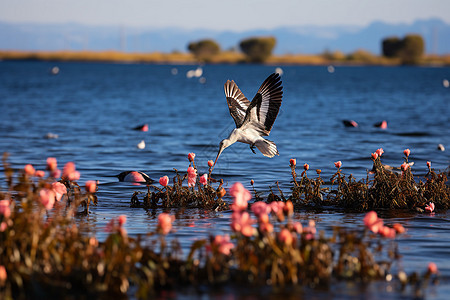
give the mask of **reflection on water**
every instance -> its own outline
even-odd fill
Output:
[[[102,239],[105,234],[103,229],[111,218],[124,213],[127,217],[126,229],[132,237],[152,231],[156,228],[156,216],[163,211],[130,208],[131,196],[135,190],[146,192],[146,187],[117,181],[116,175],[125,170],[143,171],[155,180],[164,175],[174,177],[174,168],[185,173],[188,166],[187,153],[195,152],[200,175],[208,171],[207,160],[214,159],[220,142],[233,129],[234,123],[229,114],[222,86],[229,78],[234,80],[250,100],[262,81],[276,69],[272,66],[222,65],[204,66],[202,75],[207,80],[202,82],[184,75],[193,66],[176,66],[178,73],[171,72],[174,66],[150,65],[60,63],[58,76],[48,75],[53,64],[38,62],[0,62],[0,148],[11,153],[10,162],[16,170],[31,162],[37,169],[45,169],[46,157],[56,157],[60,165],[73,160],[82,176],[80,181],[99,180],[98,205],[88,217],[79,219],[86,230]],[[334,161],[342,160],[344,173],[363,179],[371,166],[370,153],[381,147],[385,150],[382,162],[396,167],[402,163],[403,149],[410,147],[414,173],[425,176],[427,161],[431,160],[434,168],[443,170],[449,166],[449,151],[438,151],[438,143],[450,148],[450,122],[449,89],[442,86],[442,80],[448,76],[450,68],[377,67],[335,67],[333,74],[328,72],[326,67],[285,67],[283,71],[283,104],[270,136],[277,145],[281,156],[270,159],[251,152],[247,145],[237,143],[223,152],[214,171],[216,177],[223,178],[227,188],[239,180],[249,189],[251,179],[255,180],[255,188],[264,194],[278,181],[285,194],[289,194],[290,180],[289,158],[296,158],[298,165],[310,164],[310,176],[315,176],[314,169],[322,169],[322,177],[327,181],[335,171]],[[444,299],[450,292],[450,222],[448,212],[426,215],[401,211],[383,211],[379,214],[390,224],[398,222],[405,226],[407,233],[397,239],[402,259],[399,266],[409,271],[424,271],[429,261],[436,262],[442,274],[441,285],[429,289],[428,299]],[[269,298],[289,297],[346,298],[403,298],[391,284],[360,285],[345,282],[334,285],[332,290],[318,291],[304,288],[298,291],[234,290],[230,293],[227,287],[207,292],[210,298],[237,295],[251,299],[265,294]],[[178,209],[170,211],[177,216],[172,237],[178,239],[184,250],[195,240],[205,238],[212,234],[230,233],[230,211],[214,212],[197,209]],[[318,229],[330,236],[333,226],[343,226],[359,230],[362,225],[362,214],[346,213],[336,209],[316,211],[299,211],[294,216],[299,220],[315,219]],[[177,295],[189,298],[206,295],[200,290],[186,290]],[[355,120],[360,125],[356,128],[344,127],[341,121],[346,119]],[[148,123],[148,132],[137,131],[132,128]],[[387,128],[383,130],[373,124],[387,119]],[[135,146],[142,140],[147,144],[143,150]]]

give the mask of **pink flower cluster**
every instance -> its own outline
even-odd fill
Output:
[[[65,185],[59,182],[53,182],[51,188],[45,188],[41,189],[39,193],[40,197],[40,201],[43,206],[48,210],[52,209],[54,205],[55,201],[60,201],[63,195],[67,193],[67,190]]]
[[[383,221],[384,220],[380,219],[375,211],[370,211],[365,215],[364,220],[363,220],[366,227],[370,230],[375,233],[377,233],[384,237],[391,238],[395,238],[396,234],[397,233],[401,233],[405,232],[405,231],[404,227],[400,224],[397,223],[393,225],[393,228],[387,227],[389,226],[384,226]]]
[[[234,211],[231,218],[231,229],[236,232],[238,232],[248,237],[252,236],[255,232],[256,231],[254,227],[252,226],[255,222],[251,218],[248,212],[244,211],[245,212],[239,211]]]
[[[237,182],[230,189],[230,196],[234,197],[234,201],[230,208],[233,210],[231,227],[233,231],[238,232],[248,237],[252,236],[255,230],[252,226],[255,222],[251,218],[248,212],[244,211],[248,208],[248,202],[251,198],[251,194],[241,183]]]
[[[11,214],[10,201],[8,200],[1,200],[0,203],[0,215],[2,215],[7,219],[9,218]]]
[[[237,182],[230,188],[230,194],[233,198],[234,196],[234,201],[232,205],[231,204],[231,209],[234,211],[241,211],[246,210],[248,206],[248,201],[252,198],[251,194],[241,183]]]
[[[57,167],[57,159],[53,157],[49,157],[48,159],[47,157],[47,169],[50,173],[50,176],[54,178],[58,178],[61,176],[61,172]]]
[[[172,223],[175,219],[175,217],[170,215],[167,213],[161,213],[158,217],[158,228],[162,234],[166,235],[167,234],[171,231],[172,227]]]
[[[69,181],[75,181],[80,179],[80,174],[77,170],[76,172],[75,164],[73,162],[69,162],[64,166],[63,171],[62,178]]]
[[[85,186],[86,191],[91,194],[96,192],[97,186],[97,185],[96,181],[90,180],[91,181],[86,181]]]
[[[39,177],[41,178],[45,176],[45,172],[41,170],[35,170],[35,169],[31,164],[27,164],[26,166],[25,164],[24,170],[25,174],[29,176],[34,176]]]
[[[196,169],[192,167],[188,167],[187,171],[188,173],[188,186],[190,187],[194,187],[196,185],[197,171]]]
[[[202,185],[206,185],[208,182],[208,174],[205,174],[200,177],[200,182]]]
[[[425,206],[425,211],[428,211],[426,212],[432,213],[433,212],[435,208],[435,204],[431,202],[429,202],[429,204]]]
[[[216,235],[214,238],[212,245],[217,249],[219,253],[221,253],[225,255],[229,255],[231,253],[231,249],[235,248],[234,247],[234,244],[230,242],[230,237],[227,233],[227,235]]]

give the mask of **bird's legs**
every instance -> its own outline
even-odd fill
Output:
[[[254,151],[255,144],[251,144],[250,147],[251,151],[255,154],[256,154],[255,149]]]

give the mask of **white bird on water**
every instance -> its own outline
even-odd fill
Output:
[[[279,74],[273,73],[263,82],[258,91],[251,102],[243,94],[234,81],[228,80],[224,86],[225,94],[230,113],[235,122],[236,126],[227,138],[221,141],[218,153],[214,163],[213,168],[224,149],[236,142],[240,142],[249,144],[251,149],[255,154],[254,147],[256,146],[264,156],[271,158],[279,154],[275,143],[263,138],[263,136],[268,136],[271,130],[280,108],[282,100],[282,82]]]

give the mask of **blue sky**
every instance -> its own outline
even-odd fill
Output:
[[[415,20],[437,17],[450,24],[450,0],[313,0],[309,1],[299,0],[228,0],[224,1],[204,0],[93,0],[0,0],[0,21],[6,22],[61,23],[73,22],[89,25],[116,25],[147,28],[182,27],[188,29],[205,29],[241,31],[251,29],[268,29],[284,26],[309,25],[366,25],[374,21],[383,21],[391,23],[410,23]]]

